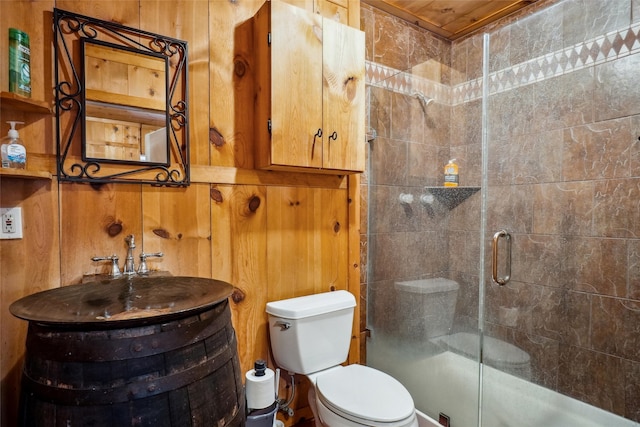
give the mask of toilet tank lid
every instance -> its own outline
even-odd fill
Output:
[[[266,312],[271,315],[278,317],[289,319],[298,319],[350,308],[355,307],[356,303],[355,298],[350,292],[343,290],[310,295],[282,300],[278,301],[268,302],[266,306]]]
[[[424,294],[442,292],[456,291],[459,289],[459,285],[456,281],[440,277],[437,278],[423,279],[408,281],[396,282],[395,285],[397,290],[411,293]]]

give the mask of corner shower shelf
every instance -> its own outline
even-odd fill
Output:
[[[479,191],[481,187],[426,187],[425,189],[433,195],[438,201],[449,209],[453,209],[472,195]]]

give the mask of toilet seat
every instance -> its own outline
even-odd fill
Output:
[[[385,373],[366,366],[354,364],[338,369],[331,370],[318,376],[315,385],[317,400],[330,411],[356,424],[377,427],[399,427],[417,425],[413,398],[401,383]]]

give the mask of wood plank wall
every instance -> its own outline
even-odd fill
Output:
[[[349,289],[359,298],[360,263],[359,236],[360,201],[358,176],[346,177],[257,171],[253,169],[252,112],[253,104],[252,51],[249,20],[265,0],[129,0],[125,1],[79,0],[4,0],[0,2],[0,54],[7,58],[9,27],[19,28],[31,36],[32,98],[53,103],[52,11],[54,7],[189,41],[190,106],[192,185],[185,189],[170,189],[131,184],[113,184],[98,186],[58,183],[55,177],[51,180],[28,180],[0,177],[0,207],[18,206],[23,208],[24,239],[0,241],[0,322],[1,426],[14,426],[19,394],[19,382],[27,324],[8,313],[10,303],[30,293],[81,282],[83,275],[107,272],[107,266],[91,262],[91,256],[117,254],[123,259],[126,252],[124,237],[134,233],[137,243],[136,253],[164,251],[164,259],[149,259],[149,267],[179,275],[209,277],[227,281],[235,286],[232,309],[243,372],[249,369],[256,358],[270,359],[265,310],[266,301],[335,289]],[[6,120],[25,121],[19,132],[27,147],[29,168],[55,171],[55,133],[53,117],[2,109],[0,134],[7,134]],[[299,378],[302,386],[295,403],[296,415],[284,422],[290,426],[311,415],[306,402],[306,384]],[[334,14],[337,6],[325,0],[290,0],[299,7]],[[336,3],[348,6],[348,24],[359,28],[359,0],[341,0]],[[360,326],[357,312],[349,362],[359,362]],[[8,66],[0,68],[0,90],[8,90]]]

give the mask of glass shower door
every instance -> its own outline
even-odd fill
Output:
[[[606,1],[558,0],[488,32],[438,48],[442,56],[401,69],[377,63],[409,49],[400,47],[373,56],[369,66],[368,94],[370,138],[366,185],[367,269],[367,363],[398,378],[412,394],[416,408],[437,421],[441,415],[455,427],[602,426],[637,426],[640,421],[640,146],[640,85],[636,84],[640,61],[640,16],[636,2],[625,0]],[[443,190],[442,167],[454,157],[460,165],[460,189]],[[372,9],[362,15],[370,31],[388,19]],[[394,22],[395,40],[406,40],[408,32]]]
[[[565,0],[484,36],[486,52],[485,72],[483,208],[486,212],[483,235],[485,259],[482,299],[483,358],[481,420],[483,426],[636,426],[640,418],[640,297],[640,93],[637,83],[639,24],[632,20],[631,1],[579,2]],[[510,279],[504,285],[497,284],[508,275]],[[495,268],[498,281],[492,277]]]
[[[448,69],[448,54],[441,63],[433,59],[402,71],[370,63],[371,74],[385,78],[369,81],[369,146],[366,182],[368,218],[362,222],[367,225],[367,324],[371,334],[367,341],[367,364],[399,379],[412,395],[416,408],[436,420],[449,418],[454,426],[478,426],[479,354],[478,304],[480,253],[480,194],[481,100],[478,96],[473,102],[452,106],[449,79],[433,70]],[[459,157],[467,168],[461,178],[461,187],[453,189],[443,189],[443,167],[451,158]],[[456,147],[450,147],[453,115],[464,120],[457,123],[456,140],[464,132],[465,136]],[[441,48],[449,53],[447,44]]]

